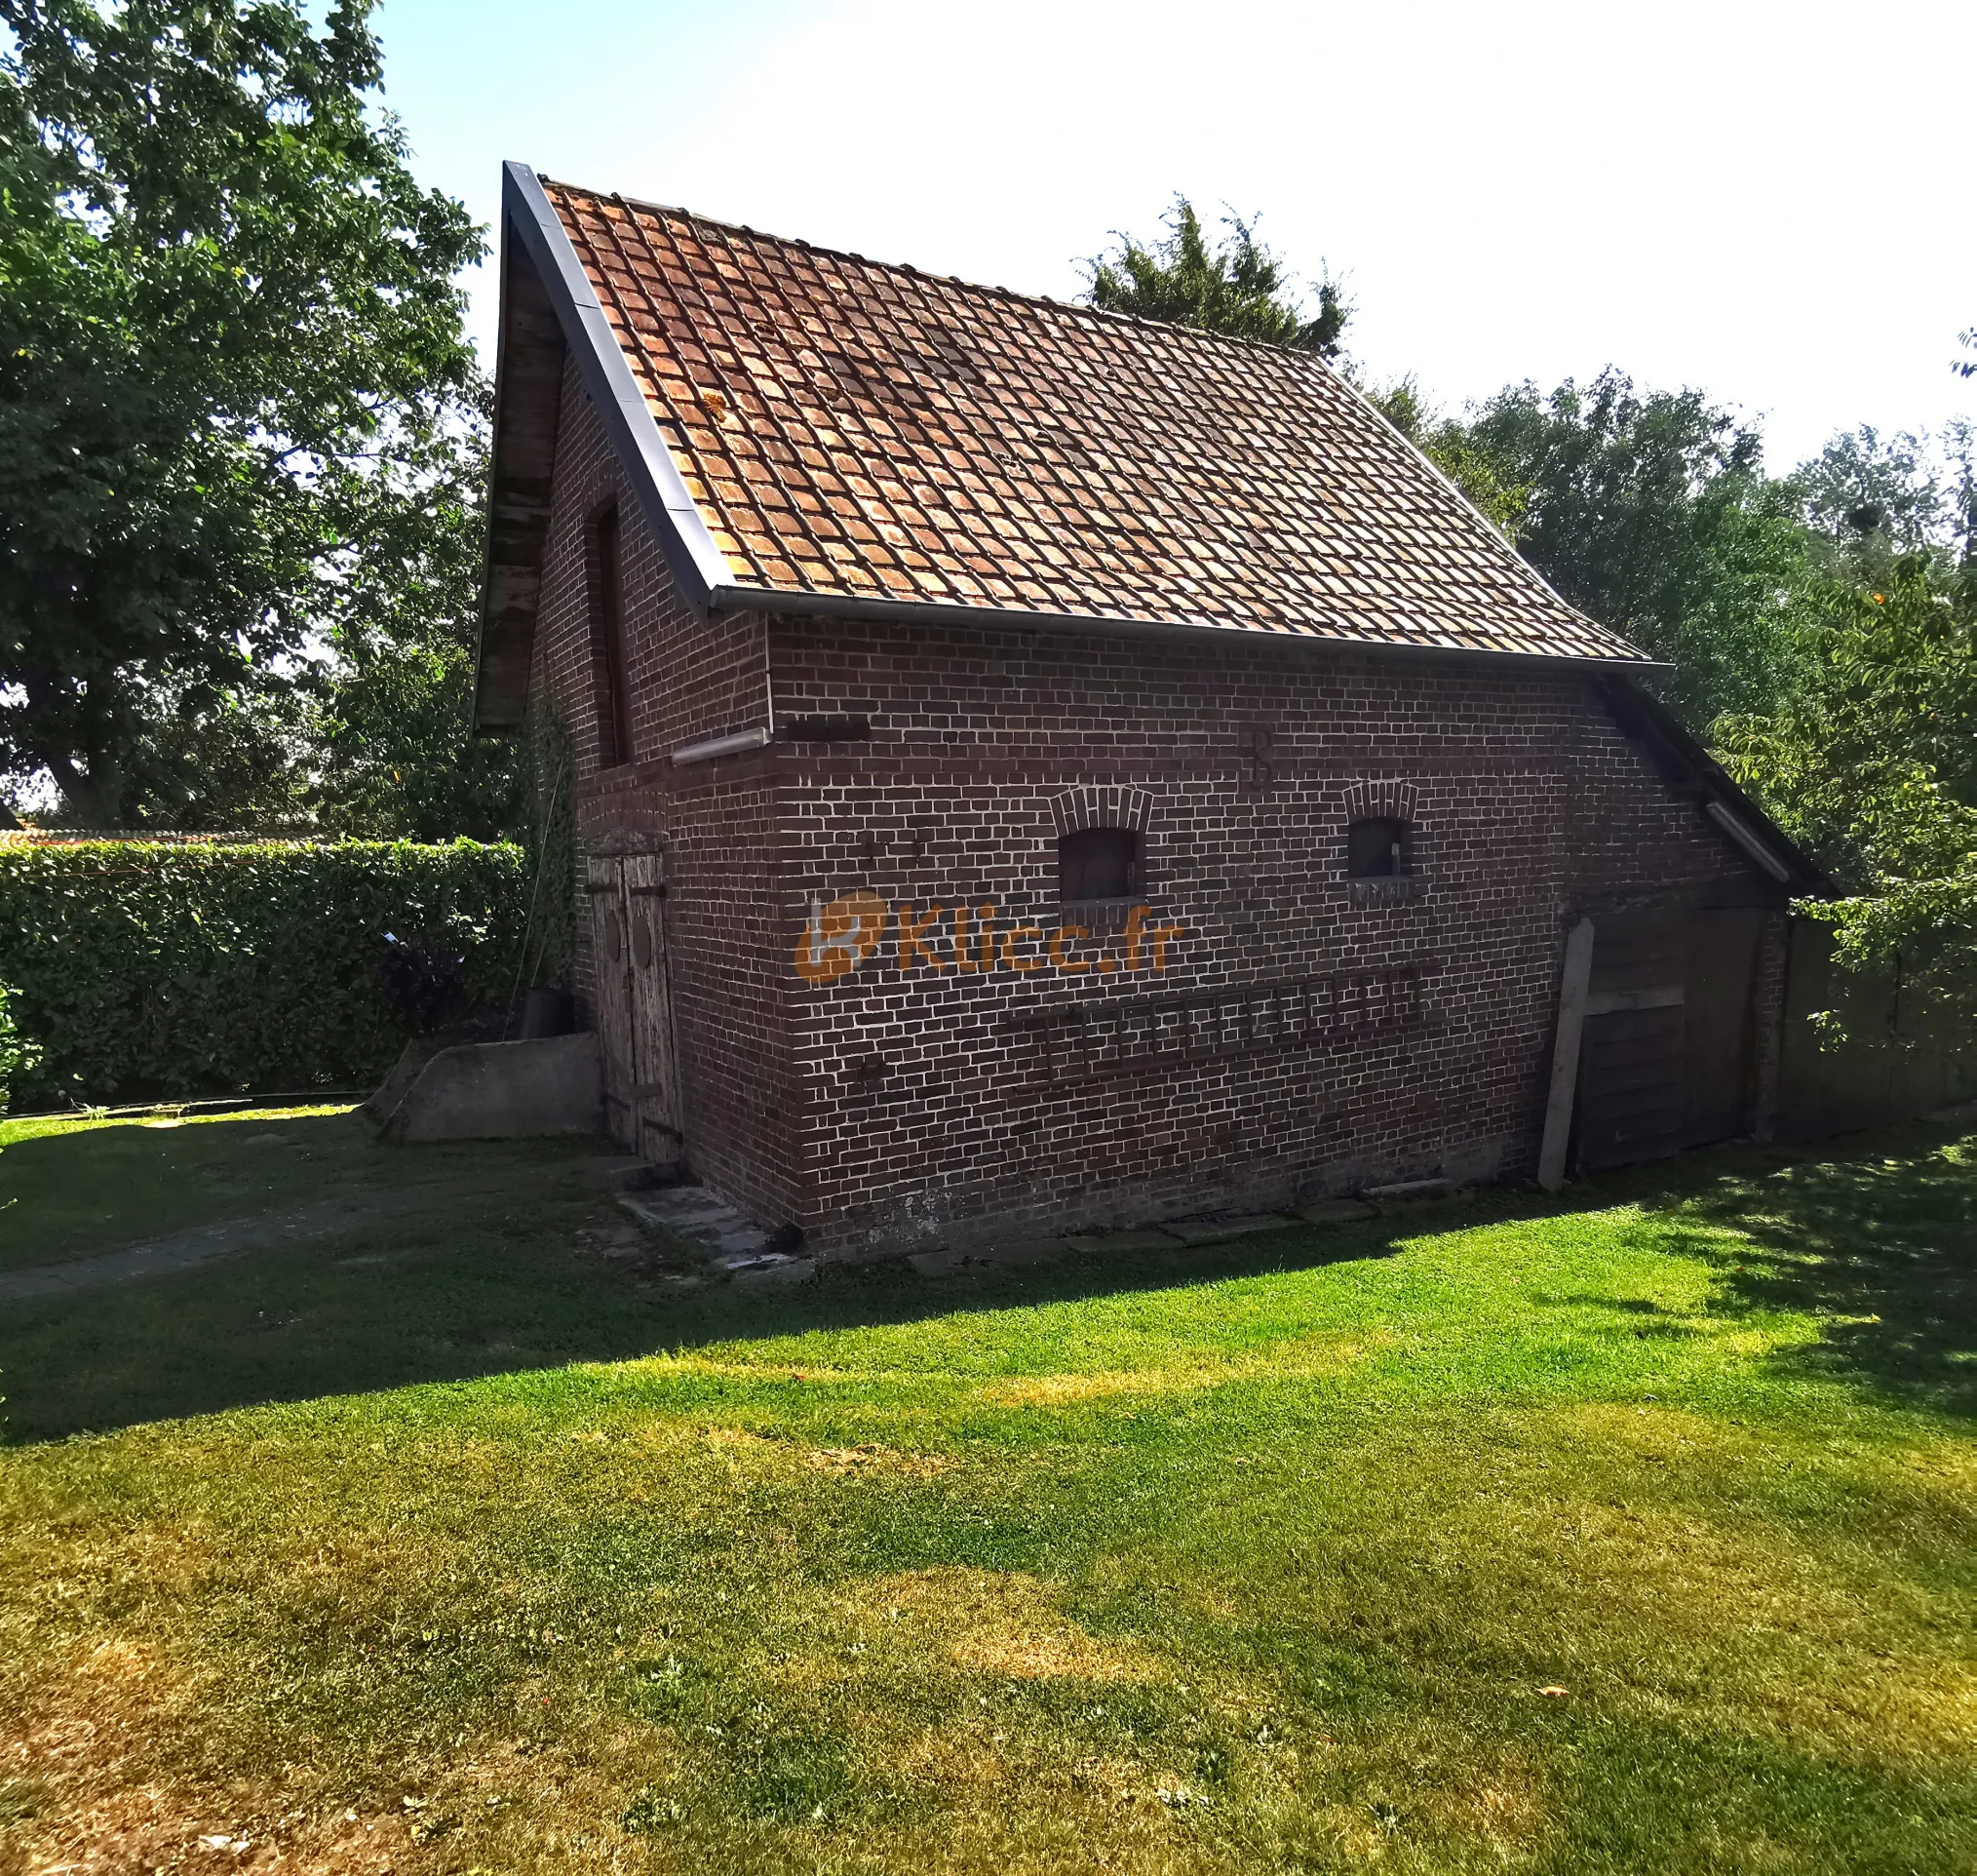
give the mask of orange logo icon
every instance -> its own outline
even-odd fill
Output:
[[[795,951],[795,968],[805,981],[814,984],[830,983],[853,970],[877,949],[889,915],[886,904],[875,892],[862,891],[838,897],[827,905],[813,896],[809,925]]]

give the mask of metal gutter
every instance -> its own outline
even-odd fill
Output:
[[[708,594],[732,582],[732,569],[716,545],[672,458],[617,337],[562,224],[533,170],[511,160],[503,166],[503,221],[523,245],[549,290],[570,350],[620,460],[627,466],[646,519],[686,600],[705,606]]]
[[[1793,877],[1792,869],[1770,847],[1755,829],[1749,826],[1720,801],[1712,799],[1705,803],[1705,814],[1743,850],[1749,858],[1780,884],[1789,883]]]

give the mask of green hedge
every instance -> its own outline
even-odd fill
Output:
[[[386,932],[463,953],[468,1006],[507,1001],[528,914],[530,872],[520,846],[352,841],[333,845],[284,843],[192,846],[117,842],[0,847],[0,982],[11,986],[10,1015],[40,1060],[14,1077],[16,1112],[67,1104],[368,1085],[387,1069],[412,1027],[385,993],[381,970]]]

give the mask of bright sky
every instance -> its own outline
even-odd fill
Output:
[[[1219,6],[1092,0],[384,0],[387,102],[407,121],[422,176],[494,222],[500,161],[515,157],[558,177],[979,281],[1069,298],[1113,228],[1148,235],[1177,188],[1206,212],[1262,213],[1261,235],[1307,277],[1328,260],[1359,307],[1347,344],[1376,379],[1413,371],[1431,397],[1456,406],[1515,379],[1587,378],[1611,360],[1648,386],[1696,385],[1764,420],[1772,466],[1785,469],[1841,427],[1927,428],[1977,410],[1977,382],[1951,375],[1958,332],[1977,324],[1977,250],[1966,197],[1977,13],[1965,0],[1609,3],[1222,0]],[[476,284],[476,336],[492,337],[492,266]]]

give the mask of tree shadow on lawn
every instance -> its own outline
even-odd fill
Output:
[[[516,1142],[497,1154],[485,1143],[449,1144],[408,1152],[379,1148],[360,1115],[340,1109],[268,1110],[180,1117],[167,1109],[154,1116],[85,1122],[0,1121],[0,1272],[103,1255],[220,1222],[265,1215],[306,1201],[392,1199],[469,1183],[503,1187],[599,1151],[597,1143]]]
[[[1715,1307],[1735,1311],[1810,1313],[1825,1320],[1821,1337],[1777,1357],[1808,1373],[1859,1382],[1901,1402],[1966,1417],[1977,1416],[1977,1140],[1965,1110],[1958,1114],[1858,1133],[1792,1149],[1726,1153],[1721,1176],[1649,1201],[1650,1206],[1744,1233],[1744,1246],[1701,1234],[1685,1247],[1716,1266],[1722,1285]]]
[[[600,1261],[582,1235],[623,1221],[575,1165],[596,1144],[537,1156],[529,1178],[495,1180],[442,1211],[368,1222],[329,1241],[252,1252],[176,1274],[8,1307],[0,1320],[0,1439],[14,1445],[227,1409],[462,1380],[812,1331],[886,1326],[969,1311],[1024,1308],[1386,1257],[1411,1238],[1628,1204],[1744,1231],[1750,1244],[1734,1251],[1709,1232],[1676,1233],[1671,1241],[1716,1264],[1723,1279],[1718,1309],[1811,1310],[1834,1318],[1823,1341],[1790,1358],[1901,1394],[1970,1413],[1973,1330],[1971,1164],[1945,1156],[1960,1129],[1924,1123],[1813,1149],[1723,1149],[1575,1184],[1561,1199],[1507,1187],[1337,1228],[1295,1228],[1211,1248],[1066,1258],[957,1278],[922,1278],[896,1261],[837,1270],[804,1286],[681,1290]],[[1616,1310],[1615,1336],[1643,1333],[1624,1298],[1556,1299]],[[379,1178],[405,1180],[411,1155],[382,1149]],[[454,1178],[476,1153],[516,1163],[515,1155],[485,1147],[448,1152]]]

